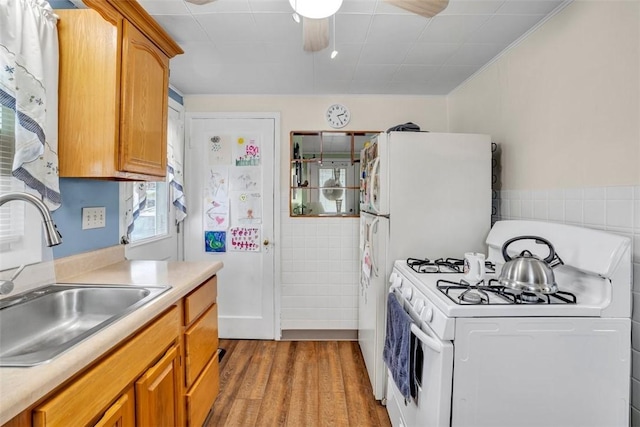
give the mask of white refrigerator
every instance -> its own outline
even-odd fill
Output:
[[[361,153],[360,230],[360,284],[358,318],[358,339],[376,399],[383,399],[386,391],[386,368],[382,359],[386,320],[386,301],[389,285],[388,281],[394,260],[411,257],[435,259],[449,257],[462,258],[465,252],[486,252],[485,241],[491,225],[491,139],[489,135],[421,132],[391,132],[378,134]]]

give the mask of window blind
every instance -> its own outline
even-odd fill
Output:
[[[3,106],[0,106],[0,194],[15,191],[20,191],[24,190],[24,184],[12,176],[12,166],[15,149],[15,116],[14,111]],[[24,212],[25,208],[24,203],[18,203],[10,202],[0,207],[0,252],[9,250],[11,243],[17,242],[21,240],[24,234]]]

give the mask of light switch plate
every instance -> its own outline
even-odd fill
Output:
[[[106,207],[86,207],[82,209],[82,229],[88,229],[101,228],[105,227],[106,217]]]

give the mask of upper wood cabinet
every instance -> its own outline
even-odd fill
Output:
[[[58,28],[60,52],[59,97],[59,172],[61,177],[82,177],[124,180],[158,180],[166,175],[166,160],[169,70],[169,59],[183,51],[135,1],[99,0],[84,0],[89,9],[55,10],[59,17]]]

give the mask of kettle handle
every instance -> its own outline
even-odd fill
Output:
[[[526,240],[530,239],[536,241],[536,243],[543,244],[547,245],[549,249],[549,254],[544,260],[544,262],[549,263],[555,258],[555,250],[552,244],[547,240],[541,237],[537,236],[521,236],[510,239],[503,244],[502,251],[503,258],[505,259],[505,262],[511,261],[512,259],[507,253],[507,247],[516,241],[522,240]]]

